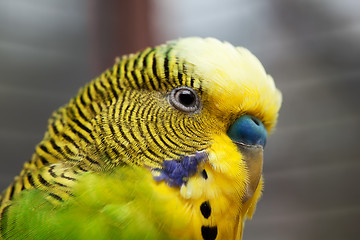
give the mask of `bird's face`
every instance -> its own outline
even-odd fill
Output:
[[[188,178],[206,169],[207,178],[213,174],[220,173],[229,176],[238,176],[244,184],[249,186],[246,191],[254,191],[260,179],[262,170],[262,152],[269,131],[274,127],[281,101],[281,95],[275,87],[272,79],[265,72],[258,60],[247,50],[211,40],[204,44],[203,40],[184,39],[170,46],[166,45],[151,49],[147,49],[120,62],[118,68],[124,70],[125,79],[122,84],[125,89],[117,101],[113,101],[97,120],[100,128],[101,143],[108,149],[108,155],[112,162],[120,161],[145,166],[157,171],[156,180],[165,180],[171,184],[180,186],[187,182]]]

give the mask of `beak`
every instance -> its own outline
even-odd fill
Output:
[[[253,196],[259,184],[262,175],[263,163],[263,146],[261,145],[248,145],[243,143],[235,142],[234,142],[237,146],[243,157],[243,160],[246,164],[249,178],[248,179],[246,193],[242,201],[244,203]]]

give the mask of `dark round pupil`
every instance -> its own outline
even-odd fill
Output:
[[[178,99],[180,103],[186,106],[190,106],[194,104],[195,100],[195,96],[194,95],[191,91],[187,90],[183,90],[179,93],[178,98],[180,99]]]

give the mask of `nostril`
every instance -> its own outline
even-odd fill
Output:
[[[258,118],[252,117],[251,116],[252,121],[258,126],[262,125],[260,124],[260,120],[256,119]]]

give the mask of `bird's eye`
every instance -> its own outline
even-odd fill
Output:
[[[186,112],[193,112],[197,111],[200,107],[200,103],[199,98],[197,94],[192,88],[186,87],[180,87],[171,91],[170,95],[169,96],[169,100],[172,105],[179,110]]]

